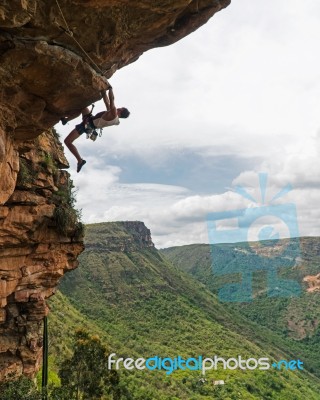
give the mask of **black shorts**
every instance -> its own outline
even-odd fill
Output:
[[[81,135],[86,131],[85,124],[86,123],[82,122],[81,123],[75,126],[75,128],[77,131],[79,135]]]
[[[81,135],[86,132],[86,124],[90,126],[88,127],[92,130],[95,130],[95,125],[94,125],[92,117],[90,115],[88,118],[87,114],[85,117],[84,115],[84,120],[79,124],[75,126],[75,128],[79,134],[80,135]]]

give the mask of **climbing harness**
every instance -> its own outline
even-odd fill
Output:
[[[111,86],[105,76],[106,71],[103,71],[96,63],[79,42],[75,37],[73,32],[70,28],[66,20],[58,0],[56,0],[56,3],[63,20],[65,27],[62,26],[57,23],[58,27],[73,39],[78,46],[90,61],[92,64],[99,72],[105,79],[107,84]]]
[[[95,105],[93,103],[92,106],[90,113],[83,116],[83,122],[87,139],[92,139],[90,140],[95,141],[99,135],[100,138],[102,135],[102,128],[100,128],[100,131],[98,135],[98,133],[95,126],[93,121],[93,117],[92,112]]]

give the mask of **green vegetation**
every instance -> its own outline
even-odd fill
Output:
[[[0,383],[0,400],[40,400],[44,398],[51,400],[119,400],[124,397],[127,398],[127,391],[125,387],[121,387],[120,383],[119,374],[114,370],[108,371],[107,367],[108,353],[108,349],[97,335],[90,335],[85,329],[78,329],[71,337],[71,354],[65,357],[61,363],[59,369],[59,377],[54,371],[50,371],[49,384],[46,393],[40,393],[41,383],[41,371],[38,375],[37,380],[38,389],[35,385],[34,382],[24,376],[5,383]]]
[[[89,225],[86,230],[86,251],[81,255],[79,268],[63,278],[60,289],[64,293],[52,298],[49,331],[51,335],[51,368],[57,372],[62,361],[61,354],[72,354],[70,335],[78,326],[82,326],[92,334],[97,334],[110,346],[110,351],[120,357],[175,357],[179,355],[185,358],[198,356],[211,357],[217,355],[225,358],[241,356],[245,358],[254,357],[268,357],[272,360],[294,358],[295,354],[282,336],[258,325],[223,304],[202,284],[164,259],[157,250],[151,248],[138,251],[124,252],[121,243],[133,236],[117,223]],[[174,371],[170,376],[163,371],[134,370],[128,371],[122,368],[119,372],[121,388],[126,388],[127,394],[120,398],[138,400],[162,400],[242,399],[318,399],[320,388],[318,379],[307,372],[290,371],[270,369],[266,371],[252,370],[226,370],[208,371],[204,380],[198,371]],[[213,380],[225,380],[225,386],[213,386]]]
[[[17,178],[17,187],[23,187],[28,186],[31,184],[35,177],[35,173],[32,168],[32,164],[27,160],[24,158],[20,156],[19,159],[19,170]]]
[[[40,164],[41,167],[52,172],[52,173],[56,173],[58,170],[58,168],[55,160],[53,154],[50,153],[45,151],[41,151],[42,155],[42,159],[39,164]]]
[[[66,184],[60,186],[57,192],[53,193],[53,200],[56,204],[53,217],[58,230],[61,234],[67,236],[73,233],[73,237],[80,238],[84,235],[84,226],[81,221],[81,210],[77,210],[75,207],[76,198],[75,197],[76,191],[74,190],[74,186],[72,181],[69,177]]]
[[[39,393],[34,384],[31,380],[25,377],[22,377],[17,380],[10,381],[5,383],[0,383],[0,400],[41,400],[42,398],[41,394]]]
[[[53,390],[50,397],[65,400],[105,399],[121,399],[122,390],[119,384],[119,374],[114,370],[108,371],[107,367],[108,355],[108,351],[97,335],[91,335],[83,329],[78,329],[74,335],[73,352],[72,356],[64,360],[59,369],[59,375],[61,379],[61,387]]]
[[[301,259],[299,264],[291,268],[279,269],[279,277],[289,279],[293,279],[302,284],[303,290],[300,297],[285,298],[277,297],[272,298],[267,296],[266,289],[267,284],[265,272],[255,272],[253,281],[254,301],[245,303],[225,303],[225,308],[234,311],[255,323],[259,328],[264,327],[272,331],[280,337],[280,342],[286,345],[295,358],[300,358],[308,370],[320,377],[320,359],[318,355],[318,351],[320,344],[320,292],[308,293],[302,279],[307,275],[314,275],[319,273],[319,250],[320,242],[318,238],[300,238]],[[236,243],[214,246],[213,252],[209,245],[199,244],[171,248],[162,250],[162,254],[175,265],[185,271],[204,284],[213,293],[217,294],[220,287],[227,283],[241,280],[233,272],[233,262],[249,267],[256,261],[249,253],[244,253],[245,245]],[[212,263],[216,266],[222,266],[226,275],[220,276],[213,274]],[[287,241],[282,241],[282,246],[286,245]],[[269,336],[268,330],[264,335]]]

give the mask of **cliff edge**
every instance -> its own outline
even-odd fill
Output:
[[[0,113],[0,380],[4,379],[12,372],[17,375],[24,374],[32,377],[39,367],[42,345],[42,321],[47,312],[46,299],[54,293],[56,285],[65,271],[76,268],[78,256],[83,249],[82,233],[77,214],[73,210],[72,186],[68,174],[64,169],[68,167],[59,139],[51,127],[64,115],[77,115],[82,108],[99,99],[99,90],[105,88],[106,84],[101,72],[109,79],[118,69],[138,59],[143,52],[152,48],[171,44],[197,29],[217,12],[229,5],[230,0],[60,0],[53,1],[37,0],[2,0],[0,7],[0,78],[1,82]],[[146,243],[151,244],[146,233]]]

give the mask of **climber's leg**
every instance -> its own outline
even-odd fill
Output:
[[[78,124],[74,130],[67,136],[64,142],[70,151],[76,158],[78,162],[77,167],[77,172],[80,172],[81,168],[85,165],[86,161],[82,159],[77,149],[73,143],[79,136],[85,132],[85,123],[83,122],[79,124]]]
[[[82,159],[77,149],[73,143],[80,135],[76,129],[74,129],[66,138],[64,141],[65,144],[73,155],[75,156],[78,162],[78,164],[82,162]]]

